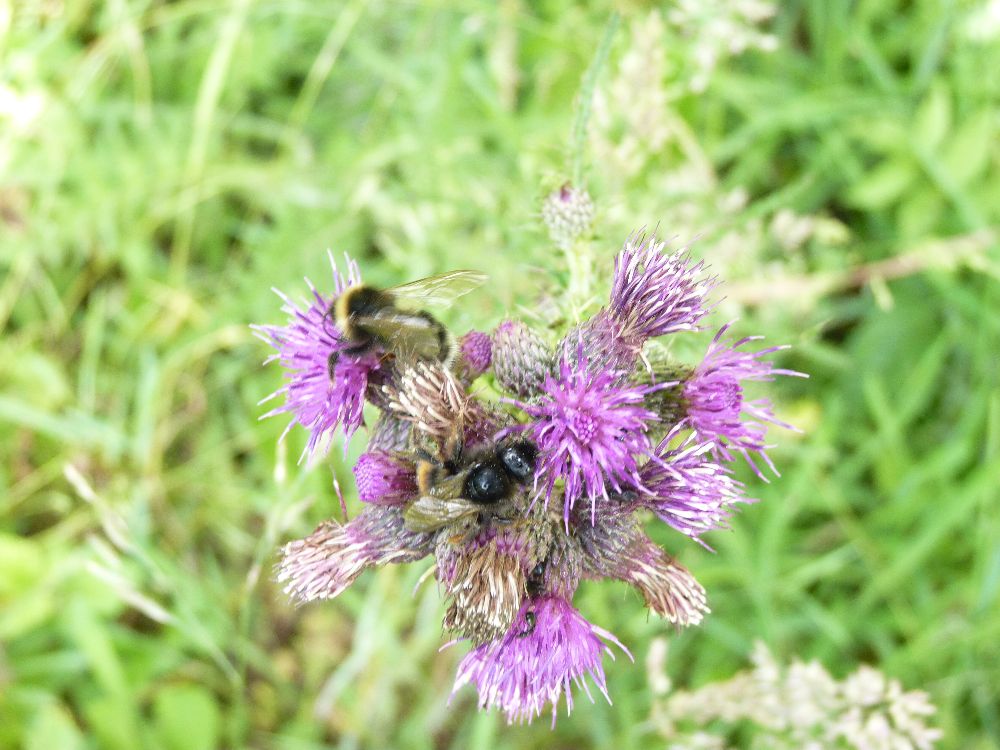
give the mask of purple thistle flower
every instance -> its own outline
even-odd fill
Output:
[[[264,362],[279,360],[285,369],[287,382],[260,403],[266,402],[280,395],[284,395],[284,403],[268,412],[264,418],[287,412],[293,416],[282,437],[298,422],[310,432],[305,454],[314,454],[322,441],[342,425],[345,436],[350,437],[362,422],[362,414],[369,374],[379,368],[379,357],[372,353],[357,356],[344,353],[351,345],[344,341],[329,315],[331,303],[350,286],[360,282],[360,273],[355,262],[346,256],[347,275],[340,273],[331,256],[334,293],[326,298],[307,280],[312,296],[311,303],[301,308],[280,291],[275,290],[284,302],[282,310],[290,316],[286,326],[254,326],[258,336],[278,350]],[[331,378],[330,361],[335,354],[336,359]]]
[[[640,234],[634,234],[627,239],[624,247],[615,259],[615,263],[609,311],[622,327],[624,337],[634,339],[640,346],[645,339],[681,331],[695,330],[699,321],[708,311],[705,305],[706,294],[718,284],[715,278],[703,276],[705,267],[702,262],[694,263],[688,253],[681,251],[664,254],[665,242],[657,242],[655,236],[647,238]]]
[[[497,707],[506,714],[508,723],[530,721],[541,714],[546,704],[551,703],[553,726],[560,700],[564,693],[568,714],[572,709],[571,683],[575,683],[594,701],[584,678],[588,675],[610,704],[602,662],[602,653],[615,657],[605,640],[618,646],[631,659],[631,654],[610,632],[588,622],[566,599],[559,596],[543,596],[523,603],[508,632],[499,640],[481,645],[466,655],[459,666],[453,693],[466,684],[474,682],[479,692],[479,708]]]
[[[643,399],[649,393],[663,388],[665,384],[644,386],[628,383],[621,372],[609,369],[588,370],[587,361],[581,354],[576,362],[560,361],[557,376],[545,376],[540,398],[533,402],[510,401],[532,418],[532,422],[512,429],[528,432],[540,453],[535,479],[544,478],[547,503],[558,480],[564,480],[564,510],[567,524],[570,510],[581,496],[589,497],[593,509],[599,495],[607,499],[609,486],[616,492],[642,485],[637,470],[637,456],[650,455],[651,447],[646,433],[650,423],[659,418],[643,406]]]
[[[796,371],[773,368],[771,363],[760,359],[766,355],[789,347],[785,346],[772,347],[755,352],[737,351],[743,344],[763,338],[759,336],[745,337],[733,343],[722,339],[729,327],[731,322],[721,328],[709,346],[705,357],[683,384],[682,391],[686,406],[685,422],[700,441],[711,441],[716,458],[732,462],[734,451],[742,454],[759,477],[764,478],[750,454],[757,453],[777,476],[777,471],[767,454],[764,440],[768,422],[795,431],[794,427],[778,420],[772,412],[770,401],[766,399],[747,401],[744,397],[741,381],[772,381],[774,375],[809,377]]]
[[[591,370],[610,369],[621,371],[622,376],[632,372],[641,353],[644,339],[634,336],[606,309],[602,309],[593,316],[572,329],[559,343],[558,351],[561,358],[573,361],[581,357],[586,359]]]
[[[387,505],[401,505],[414,498],[417,492],[416,476],[414,466],[387,453],[379,451],[370,451],[361,455],[353,468],[359,499],[367,503]]]
[[[726,526],[730,504],[748,501],[740,496],[742,485],[731,477],[728,471],[712,459],[713,442],[696,443],[693,435],[689,435],[676,449],[669,447],[683,427],[677,425],[661,441],[655,451],[655,458],[640,468],[639,475],[646,491],[639,494],[637,503],[649,508],[661,519],[680,532],[703,543],[698,537],[705,532]]]
[[[282,549],[282,558],[277,567],[277,580],[285,584],[284,592],[303,602],[336,597],[346,589],[366,567],[385,564],[411,562],[422,558],[433,551],[433,534],[408,532],[404,525],[402,513],[398,507],[383,505],[368,505],[356,517],[345,524],[329,521],[322,524],[307,538],[289,543]]]

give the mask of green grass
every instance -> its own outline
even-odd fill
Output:
[[[872,0],[857,3],[787,2],[767,27],[778,49],[722,59],[701,94],[687,89],[699,36],[652,24],[646,3],[628,3],[600,76],[587,149],[574,151],[574,99],[606,28],[610,4],[487,2],[307,2],[303,0],[45,0],[0,11],[0,103],[0,175],[0,748],[401,748],[664,747],[649,719],[653,703],[642,662],[654,636],[670,637],[669,672],[676,685],[695,687],[743,668],[752,641],[761,637],[780,656],[818,657],[839,677],[865,661],[932,695],[949,749],[1000,746],[1000,386],[1000,254],[1000,41],[971,39],[977,4]],[[368,572],[339,600],[295,609],[269,578],[276,548],[338,512],[329,464],[349,489],[349,463],[336,448],[323,466],[298,465],[301,430],[276,448],[283,420],[259,421],[258,401],[280,382],[247,324],[281,320],[271,286],[298,294],[304,277],[326,281],[326,248],[358,258],[369,281],[391,284],[453,267],[486,267],[492,284],[448,321],[484,330],[509,312],[535,308],[541,268],[565,274],[538,221],[540,198],[580,163],[598,208],[596,248],[603,275],[626,233],[645,224],[687,242],[732,284],[715,322],[739,315],[738,331],[796,345],[781,363],[811,373],[810,381],[776,383],[769,393],[804,435],[775,434],[781,479],[766,485],[741,472],[760,500],[710,539],[718,554],[661,535],[708,588],[713,612],[703,627],[674,634],[622,586],[584,586],[580,610],[629,644],[638,660],[607,665],[614,707],[579,699],[572,718],[509,729],[497,716],[477,714],[471,689],[445,704],[462,646],[439,653],[441,604],[433,585],[410,597],[422,565]],[[784,250],[774,218],[786,208],[820,223],[805,243]],[[663,56],[658,75],[628,74],[630,49],[656,74],[651,48]],[[636,149],[627,165],[612,150],[632,136]]]

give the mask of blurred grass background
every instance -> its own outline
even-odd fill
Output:
[[[810,381],[777,383],[769,392],[805,436],[774,435],[782,478],[766,486],[742,472],[761,503],[743,509],[731,532],[713,535],[714,555],[669,533],[660,537],[708,587],[713,613],[703,627],[675,635],[622,586],[584,586],[577,604],[590,619],[618,634],[638,658],[606,665],[614,707],[579,699],[572,717],[518,728],[476,711],[472,689],[446,700],[462,646],[439,653],[441,604],[433,585],[409,595],[424,565],[369,572],[337,601],[295,609],[268,576],[278,545],[338,513],[328,465],[352,488],[348,465],[336,448],[324,466],[298,466],[301,430],[276,447],[283,420],[258,421],[257,401],[280,384],[247,324],[281,321],[272,285],[298,295],[304,274],[325,287],[328,248],[358,257],[368,281],[394,283],[455,267],[484,267],[493,282],[449,322],[483,330],[511,311],[532,308],[541,268],[561,273],[561,259],[539,225],[540,200],[571,173],[574,100],[613,10],[609,3],[244,0],[14,0],[0,12],[0,748],[60,749],[664,747],[653,725],[644,659],[654,636],[670,637],[668,672],[675,685],[695,687],[743,668],[753,639],[764,639],[779,657],[818,657],[839,677],[865,661],[932,695],[949,749],[1000,747],[1000,389],[1000,260],[996,235],[1000,221],[1000,8],[996,2],[794,0],[775,6],[751,0],[626,4],[593,100],[582,173],[599,209],[595,244],[604,269],[628,232],[645,224],[687,243],[730,283],[716,323],[739,314],[738,331],[796,345],[781,363],[812,373]]]

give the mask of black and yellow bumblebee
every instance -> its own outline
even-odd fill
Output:
[[[488,276],[477,271],[457,270],[382,290],[367,284],[357,284],[348,288],[334,300],[328,312],[345,340],[351,345],[340,352],[358,356],[379,347],[386,355],[410,361],[422,359],[443,362],[447,368],[453,363],[458,353],[454,337],[436,318],[422,309],[411,310],[406,308],[426,305],[443,307],[484,284]],[[330,356],[329,369],[332,378],[338,352]]]
[[[472,527],[468,531],[476,529],[487,519],[508,520],[515,509],[512,503],[534,475],[537,449],[531,442],[519,441],[498,446],[495,451],[470,457],[460,469],[451,460],[442,465],[427,460],[417,464],[418,499],[404,512],[404,521],[407,528],[415,532],[431,532],[451,525]]]

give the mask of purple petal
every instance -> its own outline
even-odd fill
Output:
[[[762,337],[747,337],[733,343],[722,338],[732,324],[727,324],[720,329],[709,346],[705,357],[682,386],[683,396],[687,404],[685,424],[691,428],[699,441],[710,441],[717,459],[733,461],[733,452],[741,453],[759,476],[764,477],[753,460],[752,454],[757,454],[774,471],[773,465],[766,453],[765,437],[768,423],[794,430],[791,426],[774,417],[769,400],[746,401],[744,395],[742,381],[772,381],[775,375],[809,377],[793,370],[774,369],[771,363],[762,359],[765,355],[787,348],[783,346],[772,347],[755,352],[739,351],[739,347]]]
[[[585,680],[588,675],[610,704],[602,662],[603,652],[615,658],[605,641],[615,644],[631,657],[626,648],[610,633],[590,623],[566,600],[557,596],[546,596],[524,602],[508,633],[500,640],[481,645],[466,655],[459,666],[453,693],[465,684],[474,683],[479,693],[479,708],[497,707],[505,713],[509,723],[529,721],[540,715],[547,704],[551,704],[554,725],[559,702],[564,694],[568,713],[573,707],[571,683],[575,683],[593,700]],[[532,627],[529,612],[535,620]]]
[[[545,377],[541,397],[531,402],[511,401],[532,418],[532,422],[516,428],[528,434],[540,451],[535,483],[542,482],[548,501],[558,480],[564,483],[564,509],[568,523],[569,513],[578,499],[585,496],[594,504],[599,496],[607,498],[609,489],[619,492],[641,486],[636,457],[652,453],[646,430],[658,417],[642,405],[645,395],[660,388],[664,385],[645,386],[629,383],[619,371],[604,369],[591,370],[582,354],[573,362],[561,360],[557,374]]]
[[[705,301],[706,294],[718,284],[715,278],[704,276],[705,266],[702,262],[695,263],[686,252],[663,253],[666,243],[656,241],[655,236],[646,237],[641,234],[632,234],[616,258],[609,311],[631,335],[641,341],[647,338],[696,329],[698,323],[708,310]]]
[[[669,447],[682,428],[678,425],[657,446],[654,459],[646,463],[639,471],[645,491],[638,494],[637,503],[649,508],[661,519],[682,533],[696,539],[704,532],[726,527],[732,503],[749,501],[740,496],[742,485],[731,477],[729,471],[713,460],[713,442],[698,443],[692,434],[675,448]]]

